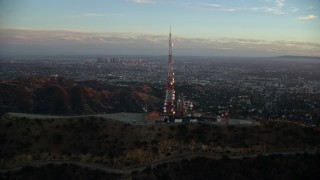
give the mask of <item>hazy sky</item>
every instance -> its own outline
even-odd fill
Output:
[[[184,0],[178,1],[156,0],[27,0],[0,0],[0,55],[111,55],[166,55],[168,47],[168,31],[171,24],[174,44],[174,55],[217,56],[265,56],[288,55],[301,55],[320,56],[320,0],[314,0]]]

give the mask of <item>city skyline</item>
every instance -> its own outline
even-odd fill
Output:
[[[221,0],[209,1],[170,1],[148,0],[90,1],[46,1],[34,0],[14,1],[0,1],[0,20],[1,28],[0,41],[0,55],[139,55],[166,55],[169,27],[172,26],[174,49],[174,55],[215,56],[270,56],[289,55],[320,56],[320,35],[318,31],[320,27],[319,13],[320,2],[316,0],[297,1],[280,0],[262,0],[253,2],[248,0],[226,2]]]

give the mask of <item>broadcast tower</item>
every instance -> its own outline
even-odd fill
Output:
[[[171,28],[170,26],[169,39],[169,47],[168,66],[168,70],[166,88],[166,95],[164,103],[164,114],[168,115],[169,116],[174,116],[175,114],[175,97],[174,84],[174,80],[173,63],[172,48],[173,46],[171,36]]]

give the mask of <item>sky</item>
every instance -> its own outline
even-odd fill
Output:
[[[179,56],[239,56],[244,57],[249,56],[257,57],[289,55],[314,56],[320,56],[320,0],[183,0],[179,1],[159,0],[0,0],[0,55],[16,56],[21,55],[144,55],[166,55],[168,51],[168,34],[171,27],[174,46],[173,54]]]

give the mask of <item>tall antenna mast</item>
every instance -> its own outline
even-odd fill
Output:
[[[171,31],[171,27],[170,25],[169,40],[169,47],[168,66],[168,70],[166,88],[166,95],[164,103],[164,110],[163,110],[166,115],[171,115],[171,116],[175,115],[175,98],[174,83],[174,79],[173,64],[172,47],[173,47]]]

